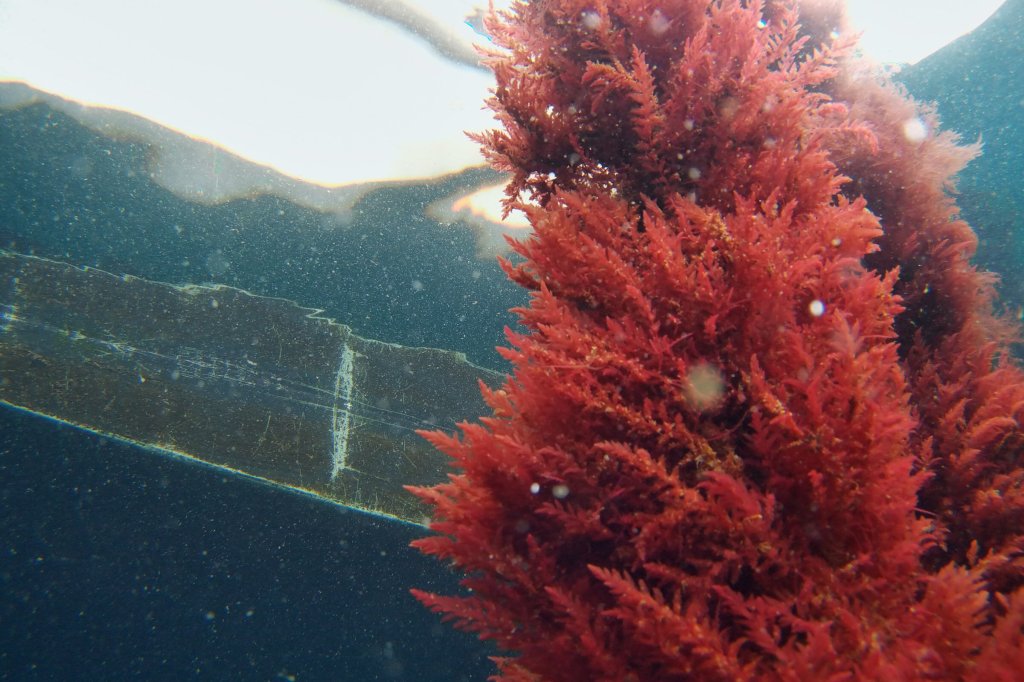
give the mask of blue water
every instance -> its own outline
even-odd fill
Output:
[[[1024,0],[1008,0],[991,19],[976,30],[899,74],[897,78],[917,100],[937,103],[943,128],[957,132],[965,143],[982,142],[984,152],[957,177],[958,200],[963,216],[980,236],[976,262],[980,267],[998,273],[1002,280],[999,290],[1006,309],[1015,314],[1024,304],[1024,179],[1020,173],[1024,152]]]
[[[0,419],[0,677],[15,680],[215,679],[290,680],[484,680],[490,667],[481,644],[442,625],[406,592],[412,584],[451,592],[456,581],[435,562],[406,547],[419,530],[158,455],[17,411],[3,408]]]
[[[352,511],[103,438],[10,408],[0,410],[0,678],[16,680],[210,679],[297,680],[480,680],[491,671],[487,649],[471,636],[455,632],[413,600],[407,590],[413,586],[452,593],[457,583],[444,567],[407,547],[422,529]],[[0,247],[161,281],[227,284],[321,308],[365,336],[400,343],[462,350],[482,365],[501,366],[494,349],[512,318],[507,309],[525,300],[525,294],[508,283],[493,261],[474,261],[472,233],[429,222],[422,217],[423,205],[451,193],[461,178],[431,186],[388,190],[364,198],[347,230],[323,229],[320,215],[277,198],[263,197],[210,207],[183,201],[148,180],[144,147],[105,139],[42,104],[0,114]]]

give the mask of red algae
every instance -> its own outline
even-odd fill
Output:
[[[936,117],[890,84],[858,72],[837,2],[808,3],[803,25],[798,5],[780,0],[537,0],[491,16],[487,27],[497,47],[486,59],[498,80],[490,105],[502,128],[476,136],[494,167],[512,173],[506,206],[524,210],[534,230],[504,266],[511,279],[534,292],[529,306],[517,311],[527,332],[508,334],[513,372],[500,391],[483,390],[493,414],[455,434],[423,434],[453,460],[449,482],[413,491],[434,508],[433,534],[413,544],[463,571],[468,597],[414,592],[427,606],[510,653],[497,661],[501,680],[694,680],[1011,679],[1024,663],[1024,598],[1020,597],[1024,474],[1020,462],[1024,378],[1009,354],[1017,329],[994,313],[993,278],[970,265],[975,235],[957,214],[950,179],[975,152],[938,130]]]

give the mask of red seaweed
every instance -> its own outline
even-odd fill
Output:
[[[995,313],[994,278],[970,265],[976,239],[952,200],[952,177],[975,153],[938,129],[935,113],[858,66],[836,1],[798,4],[781,0],[536,0],[490,16],[487,25],[497,47],[485,56],[497,82],[489,104],[501,127],[476,136],[494,167],[511,173],[506,206],[524,210],[534,230],[504,265],[510,278],[533,292],[529,306],[517,311],[526,332],[508,332],[511,374],[501,390],[482,389],[493,415],[461,426],[461,434],[423,433],[453,460],[449,482],[412,491],[433,507],[432,535],[413,544],[464,573],[465,596],[444,596],[413,590],[422,603],[509,653],[496,661],[501,680],[695,680],[1012,679],[1024,663],[1023,469],[1021,463],[1024,376],[1010,354],[1017,327]]]

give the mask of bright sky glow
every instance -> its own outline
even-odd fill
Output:
[[[430,177],[480,163],[476,147],[461,134],[462,130],[489,127],[491,118],[480,110],[489,80],[481,71],[440,58],[428,45],[390,22],[381,21],[333,0],[180,0],[158,2],[129,0],[0,0],[0,80],[22,81],[43,90],[86,103],[136,112],[168,127],[205,139],[288,174],[329,184]]]
[[[974,0],[967,2],[960,0],[847,0],[848,14],[857,29],[863,31],[861,47],[871,57],[881,63],[914,63],[980,25],[1003,4],[1003,0]]]
[[[390,180],[416,181],[482,163],[476,148],[461,132],[491,127],[490,117],[480,109],[490,79],[482,72],[443,58],[409,31],[334,0],[0,0],[0,80],[19,81],[72,100],[138,113],[165,126],[217,144],[288,175],[327,185],[347,185]],[[864,30],[864,50],[880,62],[913,62],[978,25],[1002,3],[997,0],[849,0],[850,12],[855,25]],[[474,0],[380,0],[411,5],[434,18],[434,24],[468,42],[476,36],[462,22]]]

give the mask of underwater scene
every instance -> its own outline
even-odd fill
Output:
[[[298,0],[0,1],[0,679],[506,680],[1016,680],[1024,660],[1024,379],[1020,351],[1023,298],[1024,0],[892,4],[867,0],[514,0]]]

